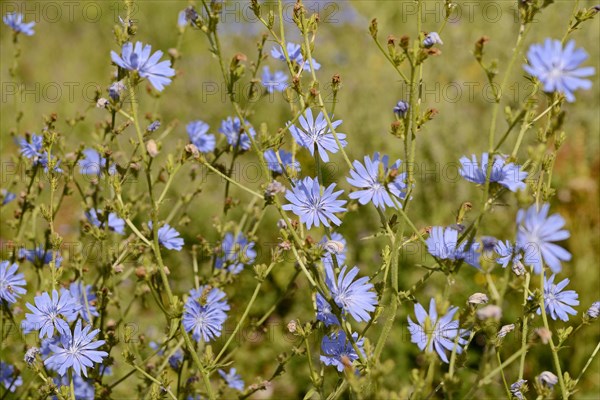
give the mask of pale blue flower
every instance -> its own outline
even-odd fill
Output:
[[[26,286],[26,282],[23,273],[17,273],[18,267],[16,263],[12,264],[8,261],[2,261],[0,264],[0,300],[4,300],[9,303],[15,303],[19,297],[27,292],[23,286]]]
[[[221,245],[221,250],[216,260],[215,267],[219,269],[226,268],[231,274],[239,274],[243,269],[244,265],[249,265],[253,263],[256,257],[257,253],[255,249],[255,243],[250,241],[240,232],[234,239],[234,235],[231,233],[226,233],[226,234]]]
[[[31,250],[23,248],[19,250],[19,258],[24,258],[39,267],[50,264],[54,259],[55,264],[55,268],[60,268],[63,258],[58,251],[53,251],[49,249],[45,249],[44,246],[40,245]]]
[[[310,151],[311,155],[315,156],[315,151],[318,151],[320,158],[325,162],[329,161],[328,152],[332,153],[336,153],[340,150],[333,134],[322,112],[314,120],[312,111],[309,107],[299,118],[300,128],[293,124],[289,129],[296,142]],[[347,143],[345,134],[336,132],[339,141],[342,147],[346,147]],[[332,121],[331,126],[335,129],[343,122],[339,120],[337,121]]]
[[[396,114],[401,118],[405,117],[409,109],[409,105],[407,102],[400,100],[402,101],[398,101],[397,105],[395,106],[393,110],[395,114]]]
[[[554,40],[547,38],[543,44],[534,44],[530,46],[527,54],[528,64],[523,65],[524,70],[542,82],[544,92],[548,93],[557,92],[564,94],[568,102],[573,102],[575,99],[573,92],[580,88],[586,90],[592,88],[592,81],[582,78],[594,75],[595,71],[593,67],[578,68],[589,56],[583,48],[575,49],[575,41],[569,41],[564,48],[560,40]]]
[[[355,360],[359,359],[359,357],[351,342],[347,339],[346,335],[343,331],[339,331],[323,337],[321,344],[321,350],[323,354],[320,357],[321,362],[327,365],[336,367],[339,372],[343,372],[346,367],[352,364]],[[353,332],[352,337],[356,344],[360,352],[364,354],[363,346],[364,344],[364,339],[358,340],[358,334]]]
[[[180,237],[180,233],[168,224],[164,224],[163,226],[158,229],[158,239],[160,244],[167,249],[179,251],[183,248],[184,242],[183,238]],[[152,221],[148,221],[148,227],[152,230],[153,228]]]
[[[290,61],[299,65],[302,70],[306,70],[307,72],[311,72],[310,62],[305,62],[301,50],[301,45],[289,42],[286,44],[286,48]],[[278,45],[272,48],[271,53],[272,57],[281,61],[287,61],[283,50],[281,46]],[[321,66],[314,58],[312,60],[315,71],[319,70]]]
[[[23,22],[23,15],[20,13],[11,12],[6,14],[3,18],[3,22],[12,29],[15,33],[22,33],[27,36],[32,36],[34,33],[33,27],[35,26],[35,22],[31,22],[27,23]]]
[[[220,336],[224,322],[227,318],[227,311],[231,310],[227,303],[226,294],[219,289],[206,286],[202,286],[197,290],[190,290],[190,296],[184,306],[184,310],[182,320],[182,325],[187,332],[192,332],[193,338],[197,341],[203,340],[204,342],[208,342]]]
[[[104,229],[104,223],[106,222],[104,218],[104,211],[93,208],[85,212],[85,216],[91,224],[101,229]],[[108,214],[108,226],[109,230],[113,231],[121,235],[125,235],[125,221],[117,216],[117,214],[113,212]]]
[[[545,203],[538,212],[535,204],[525,210],[519,210],[517,217],[517,222],[518,228],[516,242],[518,247],[523,249],[525,255],[524,264],[533,266],[535,274],[541,274],[544,261],[554,274],[561,271],[561,261],[569,261],[572,255],[566,250],[553,242],[561,241],[570,237],[570,233],[564,229],[565,221],[559,214],[555,214],[548,216],[550,205]]]
[[[294,159],[292,154],[283,150],[280,150],[276,153],[273,149],[269,149],[264,152],[264,157],[266,162],[269,169],[274,172],[279,174],[283,174],[283,168],[289,168],[298,172],[300,171],[300,163]],[[278,160],[277,154],[280,156]],[[279,159],[282,161],[280,165]]]
[[[435,44],[443,44],[443,42],[441,38],[437,32],[431,32],[429,33],[428,33],[423,41],[423,46],[427,48],[431,47]]]
[[[322,321],[326,326],[335,325],[339,325],[339,320],[332,311],[331,305],[327,301],[320,293],[316,293],[316,304],[317,312],[316,316],[317,320]]]
[[[409,329],[411,336],[411,342],[416,344],[421,351],[425,350],[430,353],[435,350],[443,362],[449,363],[446,352],[452,352],[455,347],[455,353],[462,354],[462,346],[467,345],[467,340],[463,338],[468,336],[471,332],[459,328],[459,321],[454,319],[459,307],[450,307],[445,315],[440,318],[438,316],[435,299],[431,298],[429,308],[429,314],[418,302],[414,306],[414,312],[418,323],[413,322],[409,315],[408,317]]]
[[[35,306],[29,303],[25,304],[32,313],[26,313],[26,319],[22,321],[22,327],[26,334],[32,331],[39,330],[39,338],[52,337],[56,328],[61,335],[69,332],[69,327],[67,323],[64,319],[71,321],[77,316],[80,306],[72,297],[69,291],[64,291],[59,295],[58,291],[53,290],[51,298],[46,291],[34,298]]]
[[[284,210],[291,211],[295,214],[300,217],[300,221],[309,229],[314,225],[318,227],[321,223],[327,227],[331,227],[330,222],[336,225],[341,225],[341,220],[334,213],[347,211],[343,206],[346,202],[345,200],[336,200],[343,191],[333,192],[337,184],[333,183],[322,192],[317,178],[306,177],[302,181],[298,181],[295,187],[291,190],[287,191],[285,197],[291,203],[282,206]]]
[[[497,263],[502,265],[503,268],[505,268],[511,263],[516,263],[521,262],[522,258],[522,253],[519,248],[508,241],[498,241],[495,246],[494,249],[498,255],[498,257],[496,260]]]
[[[6,190],[7,189],[2,188],[1,190],[0,188],[0,193],[2,197],[2,205],[5,205],[13,201],[17,197],[16,194],[13,193]]]
[[[527,185],[523,181],[527,178],[528,173],[522,170],[520,166],[513,163],[506,163],[505,158],[496,154],[493,163],[490,178],[490,182],[499,184],[514,192],[525,189]],[[471,182],[483,185],[486,181],[487,172],[489,157],[488,153],[483,153],[481,157],[481,167],[479,164],[475,155],[472,155],[471,159],[464,157],[460,158],[461,168],[458,170],[462,177]]]
[[[0,383],[4,388],[10,392],[14,393],[18,387],[23,385],[23,380],[21,376],[17,374],[15,369],[13,365],[0,361]]]
[[[578,294],[573,290],[562,290],[569,284],[570,280],[566,278],[557,284],[554,284],[555,275],[554,274],[549,278],[544,277],[544,301],[546,312],[553,320],[559,319],[565,322],[569,320],[569,315],[576,315],[577,311],[570,306],[579,306]],[[541,315],[541,309],[538,309],[537,313]]]
[[[219,375],[224,379],[229,387],[236,390],[240,391],[244,391],[244,382],[239,374],[237,374],[236,368],[231,368],[228,374],[220,368],[218,371]]]
[[[372,160],[369,156],[364,156],[364,165],[357,160],[352,163],[354,168],[350,172],[350,177],[346,179],[349,183],[360,190],[350,193],[349,198],[358,200],[360,204],[365,205],[372,201],[374,206],[383,210],[387,207],[396,208],[391,196],[397,198],[398,206],[401,206],[400,201],[405,198],[407,188],[406,179],[406,173],[398,173],[401,161],[397,160],[392,166],[387,165],[389,160],[388,156],[384,156],[380,159],[380,154],[375,152]]]
[[[284,72],[280,71],[271,72],[269,66],[264,66],[263,70],[261,82],[263,86],[264,86],[268,93],[273,93],[274,91],[283,92],[287,87],[288,76]]]
[[[244,128],[241,123],[239,117],[232,118],[228,116],[227,120],[223,120],[220,127],[219,132],[226,136],[228,143],[234,148],[238,147],[244,150],[249,150],[251,146],[251,140],[248,133],[254,138],[256,134],[254,128],[250,125],[248,121],[245,121],[245,125],[249,127],[249,132],[243,131]]]
[[[196,120],[198,121],[193,121],[187,124],[186,129],[191,143],[195,145],[198,150],[203,153],[206,153],[214,151],[216,144],[216,140],[214,134],[207,134],[209,129],[209,125],[204,122],[200,120]]]
[[[108,158],[102,158],[99,152],[94,149],[88,148],[83,151],[84,158],[79,161],[80,173],[86,175],[91,175],[102,176],[107,170],[107,166]],[[116,173],[116,167],[114,163],[108,167],[108,174],[112,175]]]
[[[344,265],[346,260],[347,254],[347,242],[345,238],[341,234],[337,232],[333,232],[330,239],[326,236],[323,237],[319,243],[319,246],[322,247],[325,252],[321,259],[323,263],[327,263],[333,265],[333,256],[335,253],[336,260],[339,266]],[[333,242],[338,245],[342,247],[341,251],[335,246],[327,246]]]
[[[330,291],[333,300],[344,314],[349,314],[358,322],[368,322],[371,318],[370,314],[374,311],[378,303],[377,295],[374,290],[374,286],[369,281],[369,277],[364,277],[354,280],[360,271],[356,266],[349,270],[345,265],[337,277],[331,264],[325,263],[326,280],[326,284]]]
[[[98,318],[99,314],[95,305],[97,297],[91,286],[93,285],[85,285],[85,297],[82,289],[84,285],[81,281],[75,281],[70,284],[68,291],[73,299],[78,305],[78,312],[69,318],[67,318],[69,322],[74,322],[80,315],[86,322],[90,323],[89,316],[90,315]],[[61,293],[67,291],[67,289],[61,289]],[[87,297],[87,307],[85,300]]]
[[[60,346],[50,344],[50,348],[53,354],[43,362],[50,368],[57,371],[59,375],[65,376],[70,367],[75,375],[81,377],[82,374],[87,377],[87,368],[93,368],[96,363],[102,363],[103,359],[108,356],[108,352],[96,350],[106,342],[103,340],[93,340],[100,331],[99,328],[90,332],[91,326],[87,326],[82,329],[82,321],[78,320],[72,335],[70,330],[62,334],[60,338]]]
[[[140,77],[147,78],[155,89],[159,92],[163,90],[165,86],[171,84],[171,79],[175,74],[175,70],[171,68],[171,60],[159,61],[163,54],[160,50],[151,55],[152,49],[151,45],[144,45],[140,42],[136,42],[135,46],[130,42],[123,44],[121,57],[115,52],[111,50],[111,57],[113,62],[122,68],[132,71],[137,71]]]
[[[473,242],[468,249],[466,247],[469,239],[465,239],[460,245],[457,245],[458,239],[458,231],[451,227],[444,228],[439,226],[431,228],[430,234],[426,241],[429,253],[434,256],[444,260],[462,260],[477,268],[481,268],[479,264],[479,254],[476,252],[479,247],[479,243]]]

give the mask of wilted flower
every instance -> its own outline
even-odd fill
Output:
[[[24,359],[25,362],[29,365],[33,364],[37,355],[41,353],[40,352],[39,348],[35,347],[30,347],[25,354]]]
[[[586,312],[586,315],[591,319],[597,319],[600,314],[600,301],[597,301],[592,304]]]
[[[443,44],[443,42],[441,38],[437,32],[431,32],[429,33],[428,33],[423,41],[423,45],[427,48],[431,47],[435,44]]]
[[[525,398],[521,390],[522,390],[523,386],[527,383],[527,380],[522,379],[518,381],[512,384],[511,383],[510,390],[511,394],[519,400],[525,400]]]
[[[286,190],[285,188],[280,182],[276,181],[273,181],[268,184],[266,189],[265,192],[265,197],[269,198],[269,197],[273,198],[276,194],[280,193],[284,193]]]
[[[476,313],[477,318],[481,320],[493,319],[497,320],[501,319],[502,315],[502,308],[496,305],[488,305],[484,307],[477,310]]]
[[[400,100],[394,108],[393,110],[395,114],[396,114],[401,118],[405,117],[407,113],[409,108],[409,104],[407,102]]]
[[[534,330],[534,331],[538,337],[539,337],[543,344],[548,344],[552,336],[552,332],[548,329],[544,327],[539,327]]]
[[[499,331],[497,335],[498,338],[504,338],[507,334],[511,332],[515,329],[515,325],[514,324],[510,324],[508,325],[504,325]]]
[[[149,132],[153,132],[157,130],[161,126],[161,122],[158,120],[156,120],[152,122],[146,129]]]
[[[476,293],[472,295],[468,298],[468,303],[473,305],[486,304],[488,303],[489,299],[487,295],[483,293]]]
[[[538,378],[536,378],[541,385],[546,386],[549,388],[553,388],[558,382],[558,377],[553,373],[549,371],[545,371],[536,377]]]

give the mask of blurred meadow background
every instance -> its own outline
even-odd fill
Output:
[[[126,13],[121,1],[64,2],[2,1],[2,15],[12,10],[24,13],[26,21],[37,21],[34,37],[19,37],[22,51],[17,74],[26,90],[17,96],[8,70],[13,60],[12,33],[2,24],[0,44],[2,93],[1,129],[2,187],[17,193],[25,189],[26,175],[15,172],[18,150],[13,138],[28,132],[40,133],[45,121],[40,116],[56,113],[65,156],[82,146],[89,147],[101,140],[96,126],[108,117],[107,111],[95,107],[95,87],[105,95],[116,67],[111,65],[110,50],[118,51],[112,29]],[[464,200],[479,204],[481,189],[459,178],[457,163],[461,156],[485,152],[492,100],[485,76],[472,54],[474,43],[485,34],[490,39],[485,49],[486,60],[497,59],[500,79],[512,52],[518,29],[514,1],[482,1],[458,1],[458,11],[443,30],[441,55],[425,63],[423,80],[423,107],[438,110],[419,136],[417,151],[417,180],[409,213],[418,228],[455,223],[456,211]],[[342,85],[335,108],[336,119],[344,120],[338,131],[348,134],[348,156],[355,160],[379,150],[394,159],[404,157],[401,141],[388,133],[394,118],[392,110],[397,101],[408,97],[408,90],[376,47],[368,31],[370,19],[378,18],[380,38],[384,43],[388,34],[398,37],[416,32],[416,9],[413,1],[321,1],[306,1],[304,6],[322,16],[313,57],[323,65],[318,74],[326,100],[332,100],[330,84],[333,74],[340,74]],[[552,210],[565,218],[572,237],[563,244],[574,256],[560,275],[572,279],[570,287],[581,295],[576,322],[591,303],[600,298],[600,214],[599,193],[600,151],[599,74],[594,75],[592,90],[577,92],[577,102],[565,105],[567,141],[559,152],[552,183],[558,193],[552,200]],[[156,119],[172,130],[164,138],[157,162],[165,164],[166,155],[188,143],[185,124],[198,118],[208,123],[216,135],[221,120],[233,115],[216,59],[210,53],[205,36],[190,28],[180,37],[176,18],[188,1],[138,1],[133,18],[137,26],[136,39],[166,52],[179,45],[180,58],[174,62],[178,75],[158,100],[146,95],[139,96],[141,115],[149,114],[147,124]],[[306,281],[300,278],[291,283],[292,292],[280,299],[295,272],[291,262],[274,270],[252,311],[250,321],[236,339],[235,365],[244,379],[260,376],[267,379],[276,371],[278,354],[291,353],[296,338],[286,335],[286,324],[292,319],[309,320],[315,317]],[[171,204],[197,186],[202,190],[188,205],[178,209],[172,223],[182,234],[187,244],[218,243],[217,219],[222,218],[224,181],[187,164],[168,194]],[[378,230],[380,221],[373,207],[354,208],[346,215],[340,231],[348,241],[348,265],[358,265],[364,275],[372,274],[380,267],[383,239],[363,240]],[[256,45],[265,29],[254,17],[247,1],[226,1],[220,31],[225,59],[243,52],[250,62],[256,58]],[[384,354],[390,370],[381,385],[395,390],[410,383],[410,370],[423,362],[406,329],[406,316],[413,313],[412,305],[404,303]],[[304,361],[293,359],[268,391],[255,394],[254,398],[302,398],[311,384]],[[249,120],[254,127],[274,134],[293,116],[282,93],[258,99]],[[562,38],[574,1],[557,1],[538,16],[524,48],[547,37]],[[577,374],[600,339],[598,323],[582,329],[561,354],[564,370]],[[514,237],[517,202],[508,195],[485,220],[481,231],[505,240]],[[144,303],[136,303],[126,322],[133,330],[133,339],[147,342],[161,338],[152,298]],[[66,242],[78,240],[83,215],[81,198],[75,194],[65,199],[55,225]],[[175,293],[188,292],[192,281],[192,260],[190,252],[169,252],[166,261]],[[462,307],[471,293],[485,291],[485,278],[473,268],[464,267],[451,288],[451,302]],[[233,329],[255,284],[250,267],[227,292],[232,309],[225,331]],[[600,27],[598,17],[571,36],[591,55],[586,64],[600,70]],[[270,249],[277,244],[277,212],[270,208],[256,238],[260,262],[268,261]],[[413,254],[405,254],[400,272],[400,290],[407,290],[426,272],[414,264],[425,262],[425,250],[415,247]],[[596,358],[574,398],[600,399],[600,359]],[[517,106],[532,88],[519,67],[515,68],[504,105]],[[252,187],[258,187],[258,161],[249,153],[238,158],[234,175]],[[551,353],[534,346],[528,356],[525,375],[531,377],[551,367]],[[437,31],[443,20],[443,1],[425,1],[424,31]],[[347,190],[347,168],[338,153],[326,167],[325,181],[338,182]],[[485,337],[476,337],[466,367],[460,373],[468,383],[474,378]],[[110,308],[127,305],[137,288],[134,275],[114,296]],[[2,207],[1,240],[4,254],[14,232],[7,225],[17,206]],[[445,277],[438,273],[416,296],[423,303],[443,289]],[[238,219],[250,200],[242,191],[232,188],[235,203],[226,220]],[[116,162],[127,160],[130,139],[136,136],[131,126],[118,138],[123,151],[114,153]],[[137,377],[130,377],[131,384],[119,385],[113,394],[115,399],[133,398],[133,386],[142,383]],[[503,325],[517,321],[520,300],[504,310]],[[114,350],[114,381],[129,370]],[[44,221],[39,217],[39,230],[30,232],[26,245],[43,240]],[[537,143],[534,129],[527,134],[520,159]],[[298,41],[297,28],[292,24],[289,2],[287,32],[288,41]],[[243,104],[247,103],[248,72],[236,91]],[[520,336],[512,335],[503,349],[519,348]],[[283,64],[269,57],[265,64],[274,69],[283,69]],[[299,152],[303,167],[313,163],[306,151]],[[15,348],[15,355],[7,354],[9,360],[21,363],[21,348]],[[200,259],[200,274],[212,267],[209,259]],[[497,398],[502,388],[491,386],[486,398]],[[86,267],[91,278],[95,274],[93,257]],[[314,228],[313,239],[320,240],[324,232]],[[138,182],[132,191],[143,192],[144,182]],[[509,153],[517,133],[506,140]],[[148,217],[141,215],[134,220],[139,227]],[[269,53],[274,44],[267,39],[264,53]],[[23,112],[17,131],[14,115]],[[497,131],[503,132],[507,125],[502,118]],[[255,323],[269,311],[268,318],[259,326]],[[201,174],[204,178],[191,181],[191,173]],[[580,6],[594,6],[593,1],[579,1]],[[35,294],[30,290],[25,299],[30,302]],[[172,210],[166,206],[161,219]],[[545,99],[538,110],[546,108]],[[213,346],[219,348],[222,337]]]

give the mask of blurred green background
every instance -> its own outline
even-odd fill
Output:
[[[24,112],[17,135],[42,131],[42,116],[56,112],[65,155],[83,144],[89,148],[99,140],[95,124],[109,117],[105,110],[94,108],[94,89],[99,86],[104,97],[115,69],[110,62],[110,50],[118,50],[112,30],[126,10],[121,2],[19,2],[3,1],[2,14],[12,10],[24,12],[26,21],[37,20],[34,37],[19,37],[22,50],[18,73],[27,91],[17,96],[9,73],[13,52],[11,31],[3,24],[1,40],[2,120],[0,124],[3,169],[2,186],[18,193],[26,185],[5,168],[18,151],[13,139],[16,111]],[[418,227],[453,224],[456,210],[463,201],[479,203],[480,189],[458,178],[456,164],[461,156],[486,151],[492,101],[484,75],[471,53],[476,40],[486,34],[490,39],[485,51],[487,60],[498,59],[500,80],[512,52],[518,29],[514,1],[458,2],[458,10],[442,33],[442,54],[427,61],[424,71],[423,108],[435,108],[439,112],[417,138],[417,181],[409,214]],[[403,157],[402,143],[388,133],[396,101],[408,98],[408,91],[369,37],[368,26],[371,17],[379,20],[380,39],[385,43],[387,34],[416,36],[415,7],[413,1],[330,1],[306,2],[307,9],[320,12],[322,21],[313,55],[323,65],[318,73],[326,99],[330,99],[328,84],[335,73],[343,79],[334,115],[344,121],[339,130],[349,135],[347,151],[352,160],[380,150],[394,159]],[[592,90],[576,92],[577,102],[565,105],[567,142],[559,152],[552,183],[558,191],[551,208],[565,218],[572,237],[564,243],[574,259],[565,265],[561,277],[569,277],[580,296],[579,318],[592,302],[600,299],[599,256],[599,85],[595,75]],[[234,113],[227,100],[217,61],[210,53],[204,34],[188,28],[182,38],[176,78],[158,100],[140,95],[140,112],[157,115],[165,126],[178,123],[163,141],[158,163],[165,164],[166,154],[188,142],[184,124],[198,118],[208,123],[216,135],[221,120]],[[256,383],[255,377],[269,378],[274,370],[278,353],[290,352],[293,342],[285,336],[285,326],[290,319],[310,320],[313,316],[307,283],[299,277],[293,294],[284,300],[258,333],[247,327],[232,358],[247,384]],[[224,183],[212,176],[204,182],[203,191],[172,221],[190,245],[200,236],[215,244],[220,238],[212,222],[222,216]],[[137,39],[165,52],[178,45],[177,13],[189,3],[176,1],[142,1],[136,3]],[[364,274],[373,274],[379,267],[383,240],[360,240],[378,230],[378,215],[368,206],[347,213],[340,231],[348,239],[348,265],[358,264]],[[255,19],[246,2],[227,1],[220,30],[226,61],[240,51],[253,61],[256,57],[256,42],[265,30]],[[420,366],[417,347],[411,344],[405,322],[413,307],[404,303],[383,358],[394,363],[382,385],[392,390],[408,386],[410,369]],[[287,373],[276,379],[269,391],[257,393],[256,398],[298,398],[311,387],[305,359],[298,357],[287,366]],[[548,37],[561,39],[567,27],[574,2],[558,1],[538,16],[524,47]],[[598,323],[581,330],[562,353],[563,369],[576,376],[600,338]],[[248,120],[257,128],[264,123],[272,135],[293,116],[281,93],[260,100]],[[481,232],[502,239],[513,239],[517,206],[514,196],[506,196],[484,221]],[[136,304],[128,319],[147,340],[159,340],[165,322],[157,317],[153,301],[149,297],[146,305]],[[250,316],[258,319],[275,301],[293,274],[292,263],[274,269],[274,279],[265,286]],[[83,213],[81,198],[73,196],[66,199],[55,223],[65,241],[76,241]],[[231,331],[248,300],[255,283],[249,267],[227,291],[233,311],[225,327]],[[485,279],[473,269],[463,268],[451,288],[450,300],[461,307],[471,293],[485,290]],[[166,256],[175,292],[182,294],[191,288],[191,255],[187,251]],[[597,17],[571,36],[591,55],[586,64],[599,69],[600,26]],[[270,208],[258,231],[259,261],[268,261],[270,248],[277,242],[276,211]],[[522,73],[523,58],[518,59],[504,103],[516,107],[530,88]],[[552,367],[549,349],[537,344],[529,354],[525,375],[529,379]],[[600,398],[600,359],[596,359],[580,384],[577,398]],[[420,254],[407,256],[400,275],[402,289],[407,290],[424,272],[413,265],[426,257]],[[443,18],[443,1],[426,1],[423,30],[438,31]],[[472,347],[473,354],[460,374],[467,389],[472,384],[483,343],[477,340]],[[346,166],[339,155],[332,157],[328,178],[348,190]],[[513,290],[507,294],[503,323],[514,323],[519,315],[521,294]],[[442,291],[446,279],[436,275],[416,296],[423,303]],[[256,160],[251,154],[238,158],[239,177],[257,187],[251,176]],[[168,196],[174,204],[179,195],[191,190],[187,165]],[[15,233],[5,226],[16,206],[2,208],[2,249]],[[244,193],[233,189],[232,194],[243,201],[226,218],[236,222],[247,203]],[[116,298],[126,305],[135,287],[135,280],[127,280]],[[504,359],[517,349],[521,338],[514,334],[506,340]],[[529,130],[519,159],[527,159],[527,147],[536,143],[535,130]],[[312,175],[313,166],[306,150],[299,151],[304,173]],[[113,398],[131,397],[133,384],[118,386]],[[114,378],[127,371],[116,348],[112,354],[116,360]],[[487,389],[487,399],[501,396],[502,384],[498,381]],[[125,150],[134,133],[131,127],[118,139]],[[298,41],[297,28],[288,22],[288,39]],[[284,64],[270,58],[265,62],[273,69],[284,69]],[[128,152],[115,152],[116,162],[125,163]],[[517,132],[507,140],[504,149],[510,153]],[[200,274],[209,272],[210,261],[200,263]],[[245,104],[244,88],[248,81],[247,75],[238,91]],[[516,381],[516,365],[511,366],[508,379]],[[79,116],[84,119],[71,127],[66,121]],[[21,355],[6,355],[11,362],[21,362]],[[310,234],[318,241],[325,232],[316,230]],[[138,215],[134,221],[140,226],[148,215]],[[39,217],[39,241],[45,222]],[[580,1],[582,7],[594,6],[593,1]],[[507,124],[501,120],[497,131],[502,133]],[[145,182],[137,183],[137,191],[145,191]],[[165,218],[170,211],[168,203],[160,217]],[[91,264],[88,282],[96,275]],[[266,46],[268,52],[274,45],[269,39]],[[31,289],[25,299],[34,298]],[[217,340],[216,349],[225,341]]]

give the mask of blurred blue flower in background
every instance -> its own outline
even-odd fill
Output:
[[[528,64],[523,65],[524,70],[536,78],[542,83],[544,91],[549,93],[558,92],[564,95],[568,102],[572,102],[575,100],[574,91],[578,89],[590,89],[592,86],[592,81],[582,78],[594,75],[595,71],[594,67],[579,67],[589,56],[583,48],[575,49],[575,40],[569,41],[564,48],[560,40],[554,40],[547,38],[543,44],[534,44],[530,46],[527,54]]]
[[[15,33],[22,33],[27,36],[32,36],[34,33],[33,27],[35,26],[35,22],[31,22],[27,23],[23,22],[23,15],[20,13],[11,12],[6,14],[3,18],[3,22],[12,29]]]

